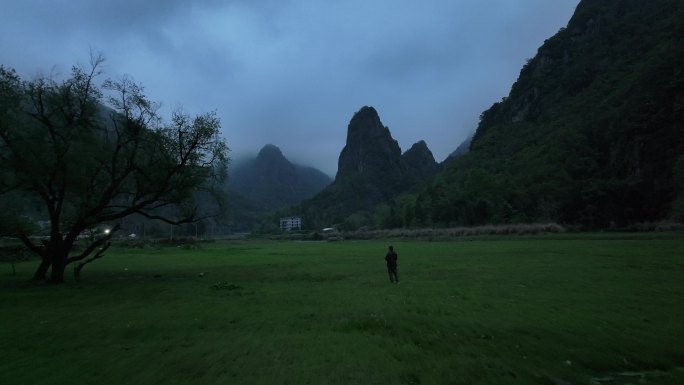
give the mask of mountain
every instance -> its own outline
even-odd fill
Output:
[[[270,144],[263,147],[255,159],[245,161],[232,171],[229,181],[229,188],[247,197],[258,207],[264,210],[271,210],[284,206],[298,203],[302,200],[310,197],[322,190],[331,182],[331,178],[322,172],[312,167],[307,167],[293,164],[284,156],[279,148]]]
[[[410,174],[408,179],[413,180],[423,180],[428,179],[435,175],[440,170],[440,166],[435,160],[425,141],[422,140],[412,145],[410,149],[405,152],[402,156],[404,163],[407,167],[407,170]]]
[[[377,112],[373,107],[365,106],[354,114],[348,126],[346,143],[340,154],[337,174],[334,182],[323,191],[294,210],[304,215],[305,226],[314,227],[328,226],[345,222],[351,229],[369,223],[371,211],[379,204],[413,188],[421,182],[431,177],[437,172],[439,167],[424,141],[415,144],[412,148],[402,155],[399,145],[391,135],[389,128],[383,125]]]
[[[483,113],[468,153],[455,160],[422,191],[403,203],[396,202],[398,210],[411,210],[419,206],[428,225],[465,225],[508,222],[554,221],[591,227],[623,226],[631,223],[684,217],[684,191],[684,43],[684,2],[677,0],[582,0],[567,26],[545,42],[523,68],[509,95]]]
[[[237,199],[242,207],[235,207],[234,210],[243,221],[254,222],[261,214],[286,206],[299,203],[303,200],[311,197],[325,188],[332,181],[329,176],[314,168],[293,164],[284,156],[279,148],[270,144],[263,147],[255,158],[244,160],[234,166],[230,173],[228,188],[232,195],[233,200]]]
[[[401,158],[401,150],[397,141],[393,139],[388,128],[383,125],[376,110],[372,107],[365,106],[355,113],[348,126],[346,144],[341,152],[338,163],[338,170],[336,181],[363,175],[374,176],[385,171],[391,174],[390,179],[395,182],[401,179],[401,174],[403,170]]]

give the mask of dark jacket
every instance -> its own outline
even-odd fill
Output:
[[[396,267],[397,265],[397,257],[398,259],[397,253],[393,251],[390,251],[386,254],[385,259],[387,262],[387,266],[392,267]]]

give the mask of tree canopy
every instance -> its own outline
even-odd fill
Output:
[[[174,112],[169,123],[164,122],[157,112],[159,107],[144,95],[144,88],[128,77],[117,80],[108,79],[97,85],[103,58],[93,57],[88,68],[74,66],[69,77],[60,81],[45,76],[23,82],[14,70],[0,66],[0,203],[8,207],[11,197],[21,196],[26,204],[23,209],[4,213],[2,230],[20,238],[26,247],[41,258],[41,263],[33,278],[43,280],[51,267],[50,281],[63,282],[65,266],[78,261],[77,272],[85,264],[101,256],[108,246],[113,232],[99,234],[82,250],[74,253],[74,244],[86,232],[105,224],[116,230],[117,221],[134,214],[175,224],[190,222],[205,214],[199,212],[195,197],[204,192],[210,192],[224,176],[228,160],[226,143],[220,136],[220,120],[213,111],[192,117],[180,111]],[[43,239],[31,237],[30,226],[8,226],[7,222],[16,224],[34,221],[43,219],[49,222],[49,235]],[[27,212],[37,217],[28,218]]]

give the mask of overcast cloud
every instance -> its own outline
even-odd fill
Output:
[[[480,113],[507,94],[526,60],[534,56],[538,47],[568,22],[579,0],[352,0],[211,0],[195,1],[173,0],[4,0],[0,20],[0,64],[16,69],[24,79],[47,73],[67,74],[73,63],[87,63],[90,49],[106,56],[106,76],[117,78],[127,73],[145,86],[149,98],[162,103],[165,115],[178,106],[193,114],[215,110],[222,119],[223,132],[235,157],[255,153],[268,142],[277,145],[291,161],[316,167],[334,177],[338,156],[345,143],[346,127],[354,112],[364,105],[374,106],[404,151],[419,140],[425,140],[438,161],[443,161],[476,127]]]

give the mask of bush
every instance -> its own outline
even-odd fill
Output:
[[[437,229],[432,228],[416,229],[401,229],[381,230],[349,232],[344,234],[345,238],[350,239],[367,239],[390,238],[448,238],[468,236],[488,235],[529,234],[552,233],[562,233],[566,231],[564,227],[555,223],[547,223],[545,224],[519,224],[489,225],[473,227],[461,227]]]
[[[651,232],[653,231],[658,232],[673,231],[684,230],[684,224],[673,222],[662,221],[658,222],[650,222],[636,223],[628,226],[624,228],[625,231],[642,232]]]

